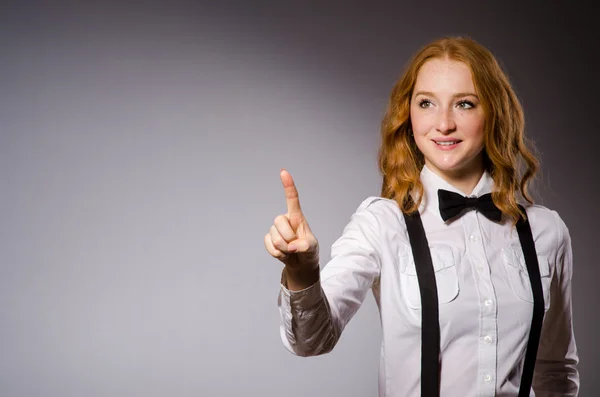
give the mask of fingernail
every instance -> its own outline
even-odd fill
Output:
[[[297,248],[295,245],[296,244],[289,244],[288,247],[288,251],[291,252],[295,252]]]

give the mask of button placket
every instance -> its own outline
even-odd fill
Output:
[[[480,298],[479,303],[480,308],[479,351],[479,396],[493,396],[495,392],[495,385],[493,381],[496,372],[497,346],[494,342],[497,334],[497,312],[495,303],[495,294],[484,246],[485,241],[480,230],[479,220],[475,211],[463,215],[462,219],[465,230],[467,250],[475,270],[474,277]]]

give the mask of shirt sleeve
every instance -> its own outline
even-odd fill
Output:
[[[304,290],[298,291],[291,291],[286,288],[285,275],[284,271],[278,300],[278,304],[281,318],[280,329],[283,344],[291,352],[300,356],[314,356],[330,352],[336,344],[343,330],[361,305],[366,295],[380,275],[380,241],[377,218],[374,212],[368,207],[378,199],[370,197],[360,205],[345,228],[341,237],[332,245],[331,260],[321,270],[319,281]]]
[[[579,362],[573,329],[572,316],[571,282],[573,271],[571,240],[568,229],[557,213],[553,211],[558,227],[558,233],[556,265],[555,275],[551,283],[551,300],[550,307],[545,316],[536,363],[533,384],[536,397],[577,397],[579,389],[579,374],[576,367]]]

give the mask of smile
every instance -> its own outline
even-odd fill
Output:
[[[434,140],[433,142],[440,146],[450,146],[455,145],[461,142],[460,140],[444,141],[436,141]]]

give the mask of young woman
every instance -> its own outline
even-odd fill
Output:
[[[280,171],[289,211],[277,217],[264,241],[268,252],[285,264],[279,301],[283,344],[292,352],[303,357],[331,352],[345,327],[371,289],[380,310],[383,334],[379,384],[379,396],[394,397],[433,396],[465,397],[486,396],[533,396],[540,397],[577,396],[579,387],[578,360],[572,325],[571,302],[572,253],[568,229],[556,212],[533,203],[527,188],[539,165],[525,144],[523,110],[507,79],[491,52],[471,39],[453,37],[431,42],[417,53],[393,89],[383,124],[379,163],[383,178],[381,197],[371,197],[362,202],[332,249],[332,260],[320,271],[319,246],[300,207],[298,192],[288,171]]]

